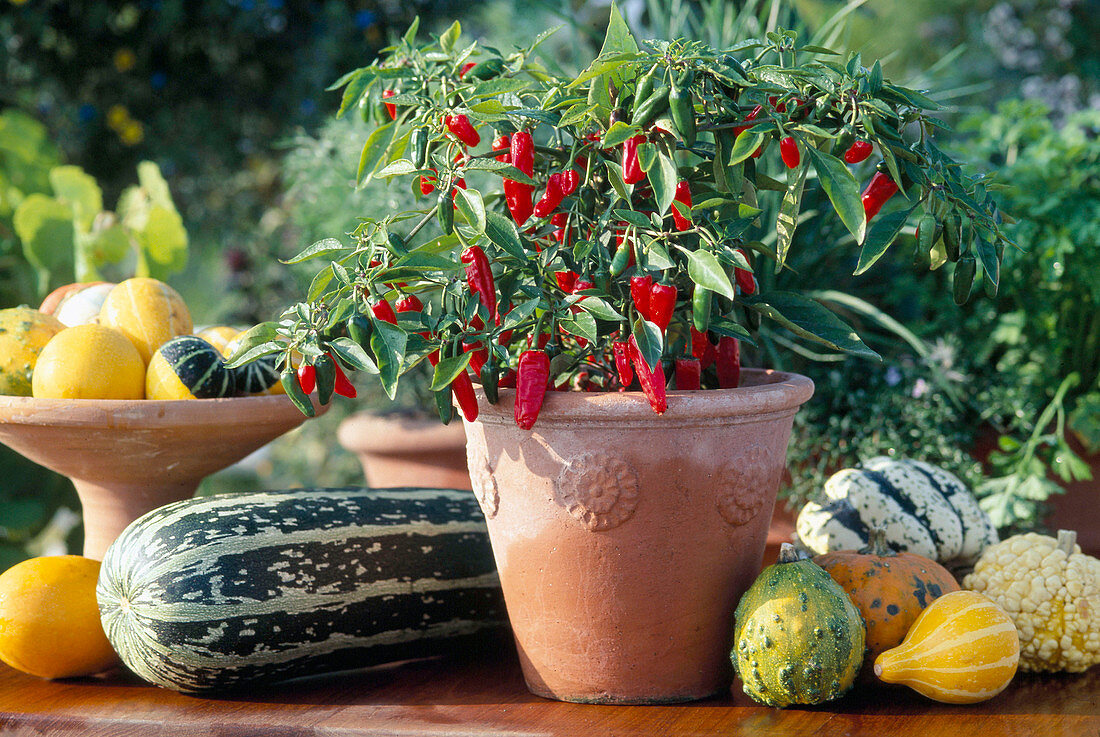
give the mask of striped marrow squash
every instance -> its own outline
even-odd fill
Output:
[[[156,349],[146,369],[146,398],[169,400],[214,398],[232,396],[236,393],[236,385],[234,377],[226,366],[223,357],[210,343],[196,336],[187,335],[172,338]]]
[[[949,568],[963,568],[973,565],[984,549],[998,540],[996,530],[969,490],[957,477],[931,464],[913,460],[875,457],[854,468],[840,470],[825,483],[825,504],[809,503],[799,513],[796,528],[802,544],[819,554],[848,549],[859,549],[868,546],[871,528],[885,530],[887,542],[901,552],[908,552],[932,559]]]
[[[482,513],[474,496],[467,491],[439,489],[302,489],[199,497],[161,507],[134,521],[106,551],[96,592],[106,635],[127,667],[143,678],[165,688],[192,693],[228,690],[303,676],[429,655],[480,642],[506,622],[503,600]]]

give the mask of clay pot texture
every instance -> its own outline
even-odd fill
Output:
[[[758,574],[795,411],[813,394],[813,384],[806,376],[748,369],[739,389],[669,393],[667,413],[656,416],[641,393],[549,393],[533,431],[521,431],[513,421],[514,392],[502,390],[498,405],[481,404],[479,420],[466,425],[468,461],[474,490],[485,514],[527,688],[539,696],[574,702],[632,704],[682,702],[706,697],[728,689],[732,676],[729,656],[735,604]]]
[[[443,426],[437,419],[402,416],[380,416],[362,412],[348,417],[339,426],[337,434],[340,445],[357,456],[363,468],[367,484],[372,488],[410,487],[472,489],[466,464],[465,437],[462,425],[458,421]]]
[[[39,464],[71,478],[81,502],[85,529],[84,556],[98,560],[129,522],[160,506],[193,496],[202,478],[234,463],[308,419],[283,395],[174,401],[145,400],[42,399],[27,397],[0,397],[0,442]],[[328,410],[315,404],[318,414]]]

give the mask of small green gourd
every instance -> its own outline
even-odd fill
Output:
[[[792,545],[784,543],[777,563],[765,569],[741,599],[735,612],[735,638],[731,657],[735,669],[744,684],[744,692],[757,702],[780,708],[795,704],[817,704],[838,698],[851,689],[863,660],[865,647],[865,629],[861,615],[842,588],[819,566],[810,560],[799,560]]]

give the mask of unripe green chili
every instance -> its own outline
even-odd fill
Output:
[[[944,222],[943,237],[944,247],[948,260],[953,262],[958,261],[960,254],[960,247],[962,224],[961,216],[957,213],[953,212],[948,216]]]
[[[389,245],[394,252],[399,255],[403,255],[408,253],[404,238],[398,234],[392,232],[388,234],[387,239]]]
[[[468,71],[467,76],[479,80],[486,80],[499,75],[504,70],[504,63],[502,59],[495,57],[482,61],[475,65]]]
[[[438,221],[444,234],[449,235],[454,232],[454,192],[452,187],[440,193],[438,201],[437,212]]]
[[[709,326],[712,301],[712,292],[702,286],[696,285],[693,293],[692,302],[692,322],[695,329],[701,333],[705,333]]]
[[[346,324],[348,336],[355,342],[364,348],[368,348],[372,327],[370,319],[363,315],[357,314],[349,318]]]
[[[482,366],[479,374],[482,387],[488,402],[495,405],[499,402],[498,388],[499,377],[495,366],[494,355],[490,352],[488,358]]]
[[[635,91],[634,102],[632,110],[632,119],[637,116],[639,110],[652,93],[655,87],[658,72],[661,67],[658,65],[654,65],[640,78]]]
[[[434,396],[438,414],[440,419],[444,425],[448,425],[453,417],[452,393],[449,385],[447,388],[434,392]]]
[[[958,260],[953,277],[953,295],[955,303],[960,306],[964,305],[969,299],[976,272],[976,262],[974,256],[965,256]]]
[[[633,114],[631,122],[635,125],[643,128],[648,126],[669,107],[670,92],[668,86],[662,84],[646,98]]]
[[[935,217],[930,213],[926,213],[921,218],[917,227],[917,246],[918,252],[922,251],[927,254],[931,249],[935,242],[937,223]]]
[[[690,147],[695,145],[697,134],[693,97],[690,87],[692,75],[689,70],[673,80],[669,95],[669,105],[672,121],[683,141],[685,146]]]
[[[413,153],[413,160],[414,166],[418,169],[422,169],[426,165],[427,159],[427,151],[429,136],[429,131],[427,127],[418,127],[412,133],[410,139],[410,146]]]

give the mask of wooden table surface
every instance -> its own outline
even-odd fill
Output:
[[[0,735],[99,735],[121,737],[144,735],[200,735],[207,737],[262,735],[269,737],[379,735],[437,736],[442,735],[566,735],[573,737],[716,735],[850,735],[948,737],[1016,735],[1100,737],[1100,666],[1082,675],[1018,676],[1008,690],[989,702],[973,706],[949,706],[930,702],[905,688],[880,686],[854,691],[844,699],[818,707],[780,710],[757,706],[738,691],[730,696],[676,706],[598,706],[557,703],[527,693],[513,650],[503,645],[490,654],[409,662],[270,687],[231,697],[199,699],[150,686],[122,672],[105,678],[50,682],[16,672],[0,664]]]

